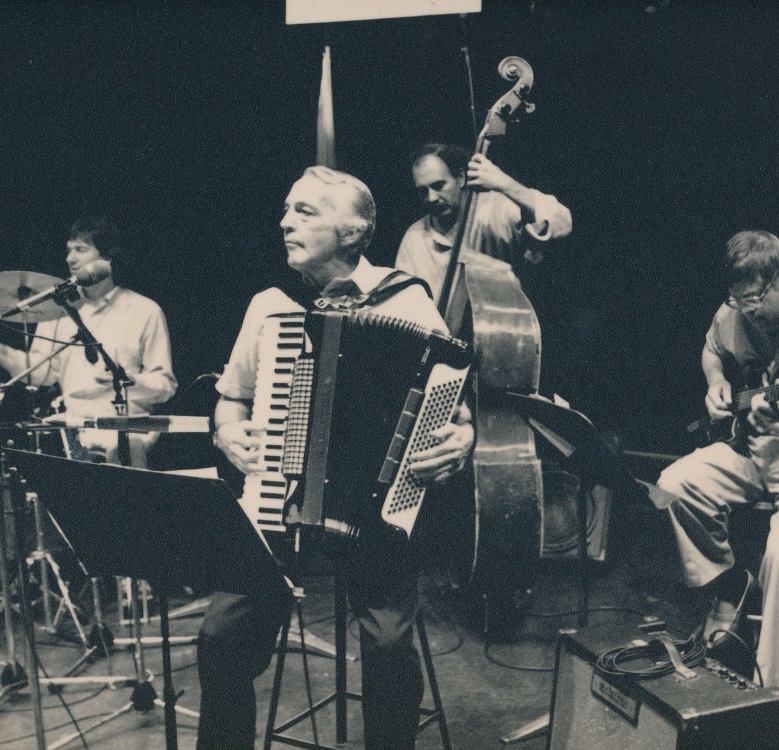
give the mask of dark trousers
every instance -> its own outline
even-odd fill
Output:
[[[366,750],[413,750],[423,692],[423,679],[419,657],[413,642],[413,627],[417,609],[417,564],[409,555],[395,555],[390,563],[384,554],[362,554],[341,572],[346,580],[351,608],[360,625],[362,678],[362,707]],[[198,663],[201,691],[201,700],[197,750],[253,750],[255,737],[256,703],[253,682],[267,667],[272,657],[279,629],[290,613],[286,602],[276,606],[261,596],[249,597],[217,592],[203,621],[198,640]]]

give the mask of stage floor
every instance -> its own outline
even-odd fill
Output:
[[[430,573],[420,579],[422,606],[453,748],[460,750],[475,750],[505,747],[500,739],[549,711],[556,636],[559,629],[577,626],[576,568],[570,559],[543,560],[523,612],[516,615],[503,629],[486,639],[475,608],[441,582],[441,577]],[[635,620],[636,616],[657,616],[666,621],[670,632],[687,637],[709,606],[703,592],[689,593],[679,581],[678,562],[665,517],[650,507],[621,507],[617,502],[612,513],[606,562],[591,564],[588,620],[593,625]],[[82,729],[132,703],[132,687],[107,688],[101,680],[106,674],[135,676],[132,651],[123,646],[114,648],[109,659],[101,658],[80,668],[76,674],[98,680],[65,687],[60,694]],[[132,708],[85,735],[86,745],[94,750],[158,750],[166,747],[163,708],[142,712]],[[0,749],[25,750],[38,747],[30,689],[7,691],[0,707]],[[60,633],[46,632],[38,609],[36,635],[40,661],[49,676],[60,676],[84,654],[69,616],[63,617]],[[317,576],[307,581],[304,611],[307,632],[332,645],[333,641],[333,580]],[[197,711],[199,698],[195,644],[187,643],[172,646],[173,681],[182,710]],[[292,650],[288,656],[278,720],[289,718],[306,707],[300,654]],[[76,730],[59,698],[44,687],[41,692],[46,748],[52,748]],[[335,662],[329,657],[313,656],[309,659],[315,700],[333,691]],[[263,736],[273,676],[272,668],[256,681],[258,708],[258,748]],[[155,693],[162,695],[161,648],[148,644],[142,651]],[[178,747],[194,749],[197,719],[181,711],[177,715]],[[349,701],[347,748],[360,748],[362,734],[359,702]],[[172,634],[183,638],[197,634],[202,612],[172,620]],[[317,714],[321,743],[334,745],[334,711],[329,707]],[[419,733],[418,750],[432,750],[442,747],[435,723]],[[129,636],[126,627],[118,624],[115,602],[106,602],[106,622],[115,638]],[[349,689],[359,693],[359,659],[347,664]],[[352,657],[359,654],[356,624],[349,619],[347,650]],[[171,600],[173,610],[201,600],[182,592]],[[545,747],[545,737],[538,737],[509,746],[538,750]],[[143,626],[144,636],[159,636],[159,623],[153,620]],[[17,660],[25,664],[21,629],[17,629]],[[301,724],[295,732],[310,740],[310,724]],[[90,628],[89,593],[85,593],[86,626]],[[77,737],[65,747],[85,747]],[[3,632],[2,659],[8,659]],[[430,693],[426,690],[425,706],[431,706]]]

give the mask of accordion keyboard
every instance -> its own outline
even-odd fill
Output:
[[[261,434],[260,457],[257,473],[246,475],[240,505],[258,531],[283,532],[285,528],[283,521],[283,511],[289,484],[281,470],[289,412],[293,371],[304,344],[304,313],[291,313],[267,317],[259,334],[258,347],[258,365],[251,421]]]

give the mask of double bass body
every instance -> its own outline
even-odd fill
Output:
[[[525,583],[534,571],[541,549],[542,482],[541,463],[536,454],[533,432],[509,401],[507,391],[536,392],[539,384],[541,348],[540,329],[536,315],[509,264],[471,251],[462,251],[460,258],[461,267],[449,311],[460,311],[455,320],[450,316],[447,322],[461,332],[467,331],[477,353],[475,389],[475,422],[477,439],[473,457],[473,481],[468,493],[472,502],[465,527],[464,555],[456,555],[450,571],[455,586],[499,598],[508,597]]]

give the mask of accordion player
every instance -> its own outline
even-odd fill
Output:
[[[407,458],[435,443],[430,433],[451,419],[462,397],[473,353],[467,344],[448,335],[364,309],[348,310],[312,310],[296,319],[301,350],[286,385],[288,394],[277,399],[274,435],[276,451],[281,448],[281,472],[264,473],[264,482],[275,488],[277,508],[283,499],[287,524],[298,523],[321,534],[327,541],[352,542],[391,536],[410,538],[425,494],[425,486],[414,478]],[[258,504],[259,483],[248,478],[242,505],[250,516]],[[268,529],[268,515],[254,513],[257,525]]]

